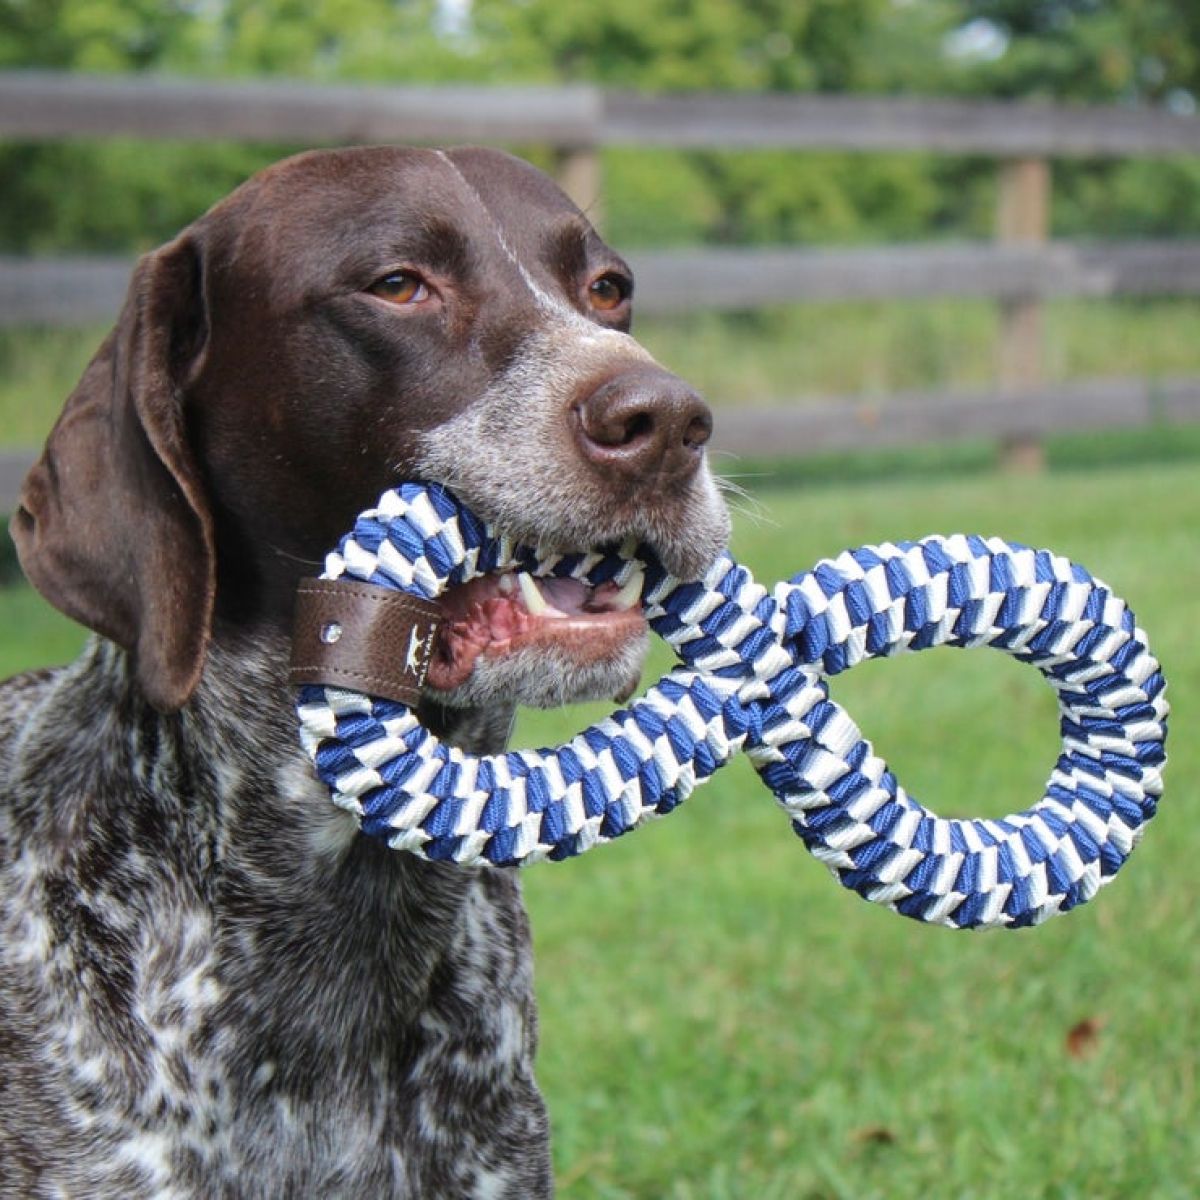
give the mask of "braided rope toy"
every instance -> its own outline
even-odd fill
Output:
[[[429,859],[510,866],[575,856],[670,811],[737,751],[744,749],[810,852],[857,894],[909,917],[959,928],[1032,925],[1090,899],[1119,870],[1155,811],[1162,786],[1167,707],[1163,675],[1124,601],[1074,563],[1048,552],[973,536],[937,537],[852,550],[768,591],[726,554],[697,583],[676,580],[646,551],[543,556],[491,531],[442,487],[404,483],[363,514],[327,562],[323,579],[346,577],[433,600],[448,586],[503,569],[621,585],[644,569],[643,606],[651,628],[672,646],[682,662],[636,701],[556,748],[476,757],[439,742],[406,705],[338,687],[305,685],[298,700],[302,742],[337,804],[355,814],[364,833]],[[861,661],[939,645],[996,647],[1038,667],[1060,697],[1062,748],[1041,801],[1023,813],[1002,819],[961,820],[937,818],[908,796],[829,692],[826,680]]]

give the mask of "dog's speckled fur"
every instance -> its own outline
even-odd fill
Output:
[[[4,855],[4,985],[0,992],[1,1190],[7,1196],[297,1196],[532,1197],[550,1193],[546,1119],[531,1071],[536,1031],[526,922],[514,874],[431,865],[358,838],[352,820],[331,806],[296,744],[289,696],[280,674],[286,646],[217,650],[197,696],[184,712],[167,718],[148,709],[131,681],[124,655],[98,638],[72,667],[11,682],[0,694],[5,750],[0,785],[14,801],[1,810]],[[507,733],[508,713],[498,712],[446,733],[477,748],[498,750]]]

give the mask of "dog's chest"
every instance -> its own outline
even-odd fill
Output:
[[[257,763],[212,747],[200,763],[156,742],[126,771],[123,794],[92,765],[67,768],[52,754],[10,811],[9,844],[20,849],[5,862],[7,968],[3,1001],[36,1088],[9,1090],[5,1120],[56,1131],[30,1150],[41,1171],[76,1194],[173,1195],[271,1195],[284,1183],[307,1195],[537,1195],[546,1172],[544,1112],[532,1078],[534,1016],[526,923],[516,882],[498,873],[439,868],[366,844],[319,793],[295,754],[265,755]],[[99,816],[93,799],[101,793],[120,797]],[[42,751],[29,745],[27,765]]]

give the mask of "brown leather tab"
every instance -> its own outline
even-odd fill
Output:
[[[324,684],[342,687],[414,706],[424,683],[436,634],[440,624],[440,610],[436,603],[360,581],[314,579],[301,581],[297,591],[289,682],[293,684]]]

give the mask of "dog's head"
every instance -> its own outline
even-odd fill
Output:
[[[724,544],[729,524],[704,458],[712,419],[700,399],[629,337],[632,278],[627,267],[552,182],[528,165],[495,151],[370,148],[299,155],[259,174],[137,267],[120,320],[82,377],[28,480],[13,527],[24,570],[54,605],[131,651],[146,696],[164,711],[184,704],[199,680],[210,635],[267,624],[288,627],[296,579],[312,573],[361,508],[402,478],[442,482],[500,530],[553,548],[577,550],[634,537],[649,544],[676,575],[697,575]],[[447,595],[445,630],[429,682],[450,703],[475,704],[494,695],[539,704],[621,693],[637,678],[646,635],[630,597],[501,577]]]

